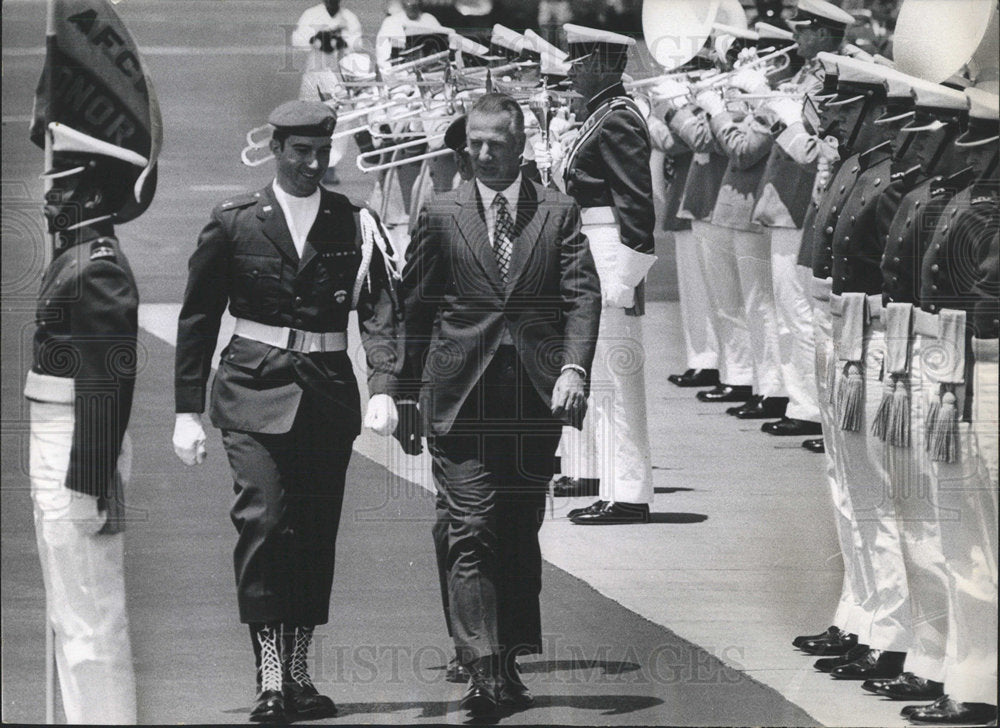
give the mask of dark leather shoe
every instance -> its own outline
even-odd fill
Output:
[[[753,395],[751,386],[732,386],[721,384],[712,389],[697,393],[696,397],[699,401],[724,403],[729,402],[747,402]]]
[[[922,678],[908,672],[904,672],[891,681],[878,681],[883,683],[877,693],[894,700],[934,700],[944,695],[943,683]]]
[[[479,659],[475,664],[468,667],[470,678],[467,688],[460,702],[460,709],[467,711],[474,718],[488,717],[496,713],[498,706],[497,681],[495,668],[492,663],[498,658],[492,655]]]
[[[283,683],[283,691],[285,707],[290,716],[299,719],[311,720],[332,717],[337,714],[337,709],[333,700],[325,695],[321,695],[313,685],[301,685],[293,681]]]
[[[802,651],[818,656],[843,655],[858,645],[858,635],[847,633],[837,629],[819,637],[802,641],[798,646]]]
[[[456,656],[453,656],[449,662],[445,674],[445,680],[448,682],[462,684],[467,683],[470,678],[469,672],[460,662]]]
[[[939,698],[931,704],[909,705],[903,707],[900,712],[901,716],[908,717],[916,711],[931,707],[935,707],[949,700],[949,699],[946,695]]]
[[[831,625],[827,630],[821,633],[812,635],[801,635],[794,638],[792,643],[793,647],[799,648],[803,643],[815,641],[830,636],[835,636],[843,632],[838,627]]]
[[[596,513],[581,514],[570,519],[575,525],[615,525],[649,523],[650,519],[649,506],[645,504],[633,504],[617,502],[612,502]]]
[[[847,680],[888,679],[894,678],[901,673],[906,653],[900,652],[870,649],[865,655],[849,663],[833,668],[830,673],[833,678]]]
[[[778,421],[762,423],[761,431],[776,436],[813,436],[822,434],[822,427],[819,423],[791,418],[783,417]]]
[[[719,373],[717,369],[689,369],[682,374],[673,374],[668,376],[668,381],[680,387],[713,387],[719,384]]]
[[[789,399],[780,397],[766,397],[761,399],[753,406],[748,405],[733,415],[738,419],[744,420],[753,419],[766,419],[776,417],[783,417]]]
[[[802,447],[812,453],[821,454],[826,453],[824,440],[820,437],[815,439],[808,439],[802,442]]]
[[[258,692],[248,719],[253,722],[279,724],[283,724],[288,722],[284,700],[282,692],[277,690],[267,690]]]
[[[868,645],[857,645],[845,654],[838,656],[822,658],[818,660],[814,663],[814,668],[822,672],[829,673],[835,668],[849,663],[864,656],[869,650]]]
[[[863,681],[861,685],[862,689],[870,693],[877,694],[882,694],[881,692],[887,684],[898,678],[898,677],[892,680],[888,679],[871,679]],[[909,673],[903,673],[904,675]]]
[[[562,476],[553,482],[553,493],[554,497],[565,497],[596,496],[599,492],[599,479],[587,478],[572,478],[568,476]]]
[[[983,703],[961,703],[946,697],[932,705],[917,709],[907,716],[910,721],[918,723],[927,723],[951,725],[957,724],[968,725],[980,725],[995,724],[997,717],[997,706]]]
[[[567,515],[571,519],[583,515],[588,515],[597,513],[603,510],[608,504],[608,502],[603,500],[597,500],[589,506],[570,510]]]
[[[759,403],[763,401],[763,396],[757,395],[753,395],[750,399],[745,402],[729,408],[725,410],[726,414],[734,416],[748,408],[753,408],[759,405]]]
[[[498,700],[500,705],[513,709],[524,709],[531,706],[534,702],[534,696],[520,678],[520,670],[515,660],[510,659],[501,678],[498,693]]]

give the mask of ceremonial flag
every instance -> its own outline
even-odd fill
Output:
[[[137,218],[149,205],[155,192],[157,159],[162,141],[162,122],[155,94],[133,39],[110,3],[105,0],[49,0],[49,25],[47,33],[45,63],[36,93],[31,138],[35,144],[44,148],[46,131],[54,124],[73,130],[72,138],[80,144],[74,151],[88,151],[128,160],[142,159],[135,167],[132,198],[113,217],[117,223]]]

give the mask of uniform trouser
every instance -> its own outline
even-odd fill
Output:
[[[959,421],[959,452],[956,462],[930,462],[931,487],[936,489],[940,509],[942,557],[947,566],[949,589],[949,611],[944,681],[946,694],[960,702],[996,704],[997,686],[997,516],[996,444],[997,406],[997,365],[995,356],[992,361],[978,361],[974,368],[972,424]],[[948,342],[920,334],[920,346],[924,349],[922,379],[925,403],[937,395],[939,378],[936,365],[955,356]],[[961,407],[964,387],[958,386],[956,396]]]
[[[832,622],[844,631],[859,635],[867,631],[872,615],[866,610],[871,601],[869,597],[869,585],[862,562],[860,537],[854,521],[853,507],[849,492],[844,483],[842,469],[838,467],[838,440],[832,435],[837,426],[831,388],[833,367],[837,366],[833,352],[832,323],[829,306],[829,280],[814,279],[810,284],[814,294],[813,308],[815,371],[821,422],[823,426],[825,450],[824,459],[824,471],[834,507],[835,525],[843,560],[844,574],[841,594]]]
[[[681,319],[686,355],[686,367],[692,369],[718,369],[719,345],[711,314],[711,303],[698,252],[698,244],[692,230],[678,230],[673,232],[675,242]]]
[[[98,511],[98,498],[74,492],[65,487],[74,430],[74,409],[72,404],[31,402],[30,473],[36,535],[46,593],[48,623],[55,633],[55,654],[63,705],[69,724],[134,724],[137,720],[135,686],[125,595],[123,555],[124,534],[105,535],[100,533],[107,516]]]
[[[561,428],[535,390],[511,346],[500,349],[462,407],[449,433],[429,438],[435,482],[449,512],[447,550],[449,622],[458,654],[463,664],[506,649],[529,653],[541,652],[540,592],[542,563],[538,535],[544,516],[546,489]]]
[[[223,441],[233,473],[235,497],[230,516],[238,532],[234,562],[240,618],[243,623],[275,623],[308,626],[327,623],[335,559],[335,546],[344,492],[346,473],[356,432],[346,433],[322,412],[322,402],[304,395],[291,430],[283,435],[223,430]]]
[[[778,346],[783,391],[789,400],[786,410],[786,417],[819,423],[820,417],[816,381],[813,339],[812,310],[809,294],[809,288],[812,276],[810,269],[795,264],[801,242],[802,230],[793,228],[769,228],[773,300],[777,318]]]
[[[781,362],[778,345],[778,327],[772,285],[770,238],[765,232],[737,230],[733,232],[733,249],[736,255],[744,322],[749,335],[753,360],[754,378],[753,388],[756,394],[766,397],[784,396],[781,374]]]
[[[718,339],[720,381],[731,386],[752,386],[754,382],[753,353],[744,313],[740,285],[740,278],[734,246],[732,229],[720,227],[704,221],[692,221],[692,230],[698,242],[699,261],[708,293],[710,319]]]
[[[868,584],[868,602],[864,605],[871,618],[868,629],[858,633],[860,641],[875,649],[905,651],[910,643],[908,589],[897,522],[881,448],[871,449],[868,433],[878,405],[874,398],[862,399],[861,427],[857,432],[843,430],[837,421],[833,434],[838,468],[842,473],[843,482],[849,493],[855,526],[860,537],[859,559]],[[876,319],[864,331],[864,386],[866,391],[873,389],[881,391],[880,373],[885,351],[884,329]],[[845,361],[838,359],[835,372],[834,392],[842,392],[845,385]],[[838,330],[836,301],[831,300],[831,313],[834,319],[834,332]]]

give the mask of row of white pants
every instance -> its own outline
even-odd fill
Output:
[[[975,361],[972,422],[959,426],[959,457],[955,463],[933,462],[924,447],[925,416],[939,388],[934,366],[948,344],[932,336],[916,335],[912,338],[909,369],[912,443],[908,449],[887,444],[872,434],[871,424],[883,395],[882,374],[886,351],[885,329],[877,318],[864,331],[865,403],[860,432],[841,430],[834,400],[844,375],[844,360],[838,358],[834,334],[836,314],[831,314],[828,298],[829,281],[814,281],[815,362],[826,453],[826,473],[833,501],[836,527],[844,560],[844,583],[833,623],[873,648],[907,652],[904,669],[926,679],[944,682],[946,692],[956,701],[995,704],[997,687],[997,410],[998,394],[996,357]]]
[[[734,386],[752,386],[756,394],[768,397],[788,397],[787,417],[819,422],[812,341],[812,310],[808,290],[810,271],[796,264],[802,230],[786,228],[766,228],[761,232],[736,230],[694,220],[690,231],[675,231],[680,307],[688,369],[719,369],[721,382]]]

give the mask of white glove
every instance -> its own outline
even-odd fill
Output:
[[[757,48],[744,48],[739,52],[736,60],[734,63],[734,68],[738,69],[749,63],[752,63],[758,60]]]
[[[205,445],[206,441],[206,435],[202,425],[200,414],[196,413],[178,413],[176,416],[173,437],[173,445],[176,455],[188,466],[200,464],[205,460],[207,453]]]
[[[532,147],[534,156],[534,160],[539,171],[546,169],[551,169],[553,165],[553,156],[547,146],[539,136],[535,141]]]
[[[711,115],[717,115],[723,113],[725,109],[725,105],[721,96],[718,92],[713,89],[703,89],[696,95],[695,103],[705,111]]]
[[[565,110],[561,110],[552,117],[549,127],[549,132],[550,140],[560,139],[565,135],[573,130],[573,125],[575,121],[575,114],[566,114]]]
[[[768,106],[777,118],[787,127],[797,122],[801,122],[803,118],[801,103],[793,99],[785,97],[781,97],[769,101]]]
[[[394,400],[388,394],[377,394],[370,397],[363,425],[382,436],[389,436],[393,434],[398,424],[399,419]]]
[[[769,84],[766,75],[759,70],[747,68],[738,71],[730,81],[730,85],[746,93],[761,93],[769,90]]]

